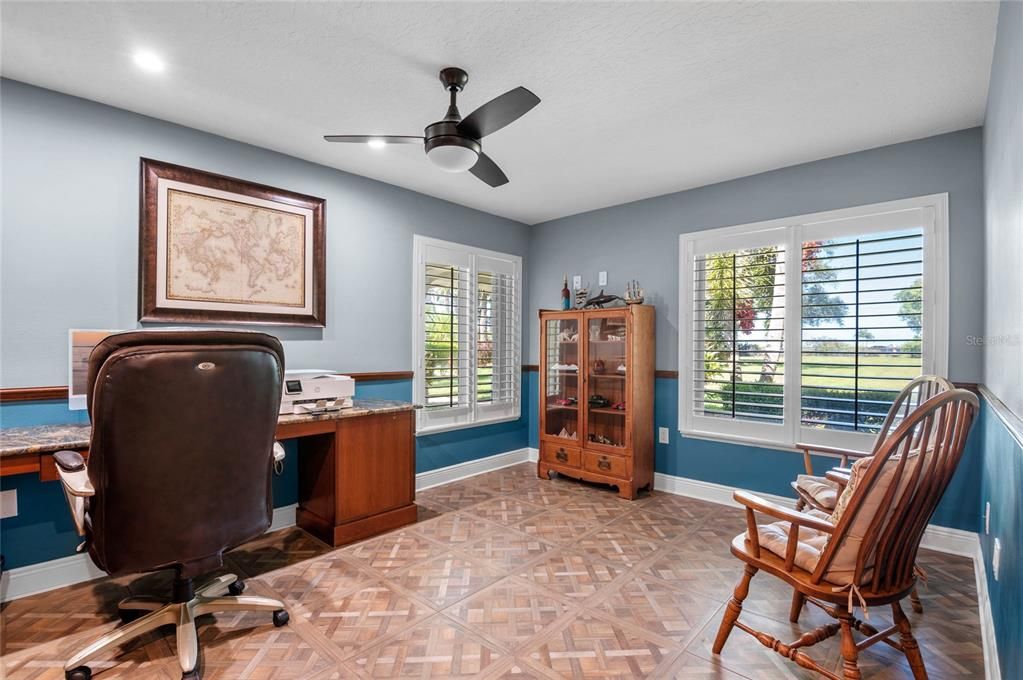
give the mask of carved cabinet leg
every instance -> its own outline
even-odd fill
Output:
[[[750,565],[746,565],[743,575],[734,590],[733,595],[726,607],[713,647],[713,654],[720,654],[741,612],[743,600],[748,596],[750,582],[753,576],[757,573],[758,569]]]
[[[895,602],[891,604],[893,615],[893,620],[900,633],[900,642],[911,668],[915,680],[927,680],[928,676],[919,646],[912,633],[910,623],[899,603]]]

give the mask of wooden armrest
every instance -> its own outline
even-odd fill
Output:
[[[836,467],[832,468],[832,472],[836,472],[836,473],[845,475],[846,476],[850,476],[852,472],[852,467]]]
[[[850,475],[837,470],[831,470],[826,473],[826,479],[837,484],[843,489],[849,484],[850,479]]]
[[[760,513],[769,515],[778,519],[788,521],[793,525],[807,527],[830,534],[834,532],[835,526],[828,522],[811,515],[800,512],[777,504],[745,491],[734,491],[733,496],[734,500],[747,508]]]
[[[857,459],[873,455],[868,452],[841,449],[808,443],[797,443],[795,447],[803,452],[804,466],[808,475],[813,475],[812,461],[810,456],[811,452],[826,454],[839,457],[843,466],[847,465],[850,459]]]

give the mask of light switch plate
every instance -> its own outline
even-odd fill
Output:
[[[598,285],[603,286],[607,285],[607,271],[600,271],[598,277]]]
[[[658,429],[659,443],[664,444],[670,443],[670,436],[669,429],[665,427],[659,427]]]
[[[0,491],[0,518],[16,517],[18,513],[17,489]]]
[[[989,501],[985,503],[984,526],[985,535],[990,534],[990,519],[991,505]]]
[[[1001,549],[1001,543],[999,539],[995,537],[994,542],[992,558],[992,570],[994,579],[998,582],[999,576]]]
[[[574,275],[572,279],[573,285],[573,289],[579,290],[582,286],[581,281],[581,275]]]

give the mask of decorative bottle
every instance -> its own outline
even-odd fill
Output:
[[[561,292],[561,304],[563,310],[567,310],[571,309],[571,292],[568,287],[567,274],[563,281],[563,288]]]

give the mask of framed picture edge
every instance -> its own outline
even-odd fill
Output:
[[[138,317],[139,322],[166,323],[267,325],[318,327],[326,327],[325,199],[250,181],[140,156],[139,257]],[[156,301],[156,285],[157,183],[160,178],[185,182],[251,197],[309,209],[313,216],[312,238],[313,298],[311,314],[290,314],[232,311],[212,311],[159,307]]]

